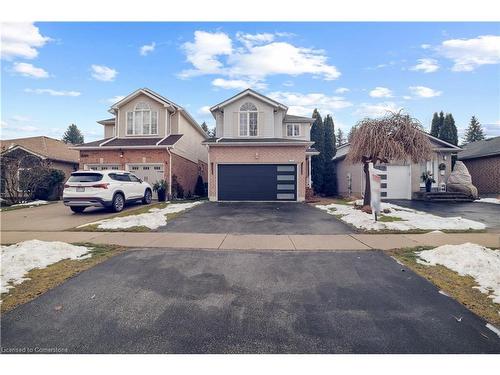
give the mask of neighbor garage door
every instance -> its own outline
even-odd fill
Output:
[[[218,201],[292,201],[296,200],[297,183],[296,178],[296,165],[258,164],[220,164],[218,167]]]

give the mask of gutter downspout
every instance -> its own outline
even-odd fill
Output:
[[[167,147],[166,149],[168,154],[169,154],[169,170],[168,189],[168,193],[170,198],[171,198],[172,190],[172,155],[171,150],[170,152],[171,147]]]

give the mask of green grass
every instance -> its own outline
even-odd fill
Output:
[[[75,276],[81,272],[90,268],[126,250],[124,247],[113,245],[104,245],[85,243],[76,243],[73,245],[85,246],[90,248],[91,257],[77,260],[73,259],[66,259],[50,265],[42,269],[34,269],[30,271],[24,276],[30,279],[12,287],[8,293],[1,293],[1,312],[3,313],[34,299],[51,289],[61,284],[68,279]]]
[[[474,288],[477,284],[473,278],[469,276],[462,276],[455,272],[441,265],[429,266],[417,263],[418,256],[416,253],[423,250],[431,249],[431,247],[417,247],[413,248],[405,248],[396,250],[392,250],[387,252],[406,266],[416,273],[425,278],[473,312],[486,320],[495,326],[500,327],[500,304],[495,304],[487,294],[481,293],[478,289]]]
[[[390,222],[405,221],[404,219],[397,217],[388,215],[384,215],[382,214],[378,217],[378,221],[383,222]]]

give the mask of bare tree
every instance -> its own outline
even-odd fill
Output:
[[[364,119],[357,124],[350,140],[351,145],[346,160],[352,163],[363,163],[363,168],[365,176],[365,183],[364,206],[369,205],[371,199],[370,192],[369,163],[371,162],[375,165],[378,163],[386,163],[394,161],[411,161],[415,163],[428,160],[432,151],[432,147],[428,138],[424,132],[421,124],[415,119],[406,114],[400,112],[396,113],[391,112],[382,118],[378,119]]]
[[[2,189],[5,193],[5,195],[10,204],[15,204],[20,203],[25,200],[29,200],[33,198],[35,192],[41,181],[46,175],[46,171],[50,169],[50,163],[37,157],[28,154],[21,157],[13,155],[3,155],[1,160],[2,168],[1,177]]]

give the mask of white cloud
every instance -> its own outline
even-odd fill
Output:
[[[45,78],[49,77],[49,76],[48,72],[41,68],[35,67],[34,65],[27,63],[21,63],[15,62],[12,69],[14,73],[15,72],[20,74],[26,77],[41,78]]]
[[[64,91],[49,89],[34,89],[28,88],[23,91],[30,93],[39,94],[47,94],[51,96],[60,96],[77,97],[81,95],[81,93],[76,91]]]
[[[276,91],[268,94],[269,97],[290,107],[288,113],[296,115],[311,116],[314,109],[317,108],[323,114],[333,113],[338,110],[352,106],[352,103],[339,96],[330,96],[320,93],[311,93],[305,94],[293,92],[282,92]]]
[[[203,106],[197,111],[201,114],[205,114],[203,115],[210,114],[211,114],[210,110],[210,106]]]
[[[410,96],[406,95],[402,97],[404,98],[403,99],[407,100],[411,100],[413,98]]]
[[[429,44],[421,44],[420,48],[421,47],[423,49],[427,49],[431,48],[431,45]]]
[[[436,71],[440,68],[439,67],[437,60],[429,58],[421,58],[423,59],[418,59],[416,65],[410,68],[410,70],[418,71],[422,71],[425,73],[431,73]]]
[[[115,69],[102,65],[92,65],[91,68],[92,72],[91,74],[94,79],[102,81],[113,81],[117,75],[118,73]]]
[[[22,22],[24,23],[1,23],[1,56],[3,59],[10,60],[16,58],[21,58],[32,59],[38,56],[38,48],[42,47],[51,40],[50,38],[42,35],[37,27],[32,23]]]
[[[254,82],[242,80],[229,80],[222,78],[217,78],[212,81],[212,85],[219,88],[228,89],[235,89],[244,90],[248,88],[258,89],[256,90],[264,89],[268,86],[261,82]]]
[[[282,85],[286,87],[292,87],[294,86],[294,82],[289,80],[288,80],[284,82],[283,83]]]
[[[350,89],[343,87],[339,88],[338,87],[335,91],[335,93],[339,94],[343,94],[349,92],[350,90]]]
[[[111,104],[114,104],[125,98],[126,97],[122,95],[118,95],[107,99],[106,101]]]
[[[385,115],[391,112],[399,112],[402,108],[393,102],[381,102],[383,103],[372,104],[366,103],[362,103],[358,108],[355,113],[358,115],[369,117],[380,117]]]
[[[157,43],[153,42],[151,44],[147,45],[147,44],[140,47],[140,51],[139,49],[140,55],[145,56],[154,51]]]
[[[389,89],[385,87],[377,87],[372,90],[369,93],[370,96],[376,98],[392,97],[393,95],[392,90]]]
[[[482,65],[493,64],[500,64],[500,36],[492,35],[484,35],[469,39],[453,39],[444,41],[437,49],[444,56],[452,60],[454,63],[452,70],[457,72],[464,71],[472,71]]]
[[[38,127],[28,124],[29,120],[27,117],[21,116],[13,116],[11,118],[12,122],[1,121],[2,137],[9,136],[17,137],[20,133],[32,133],[38,131],[39,129]]]
[[[180,78],[186,78],[197,75],[210,74],[215,74],[220,73],[223,68],[224,64],[218,60],[218,56],[229,55],[232,53],[232,42],[227,34],[220,32],[212,33],[201,31],[195,31],[194,36],[194,42],[185,42],[182,47],[186,55],[187,61],[193,65],[194,69],[186,70],[180,73]]]
[[[243,44],[248,48],[250,48],[255,45],[272,42],[274,40],[275,36],[274,34],[269,33],[265,33],[251,34],[238,32],[235,37]]]
[[[424,98],[430,98],[440,96],[442,93],[442,91],[434,90],[434,89],[423,86],[410,86],[409,89],[412,94],[417,97]]]
[[[324,50],[297,47],[289,43],[274,40],[278,34],[237,34],[236,39],[241,46],[233,47],[233,41],[227,34],[220,32],[212,33],[201,31],[195,31],[194,41],[184,43],[182,47],[186,55],[187,61],[193,65],[193,69],[185,70],[178,75],[182,78],[186,78],[198,75],[209,74],[219,74],[235,80],[244,80],[256,82],[265,80],[267,76],[281,74],[294,76],[304,74],[308,74],[328,80],[334,80],[341,75],[334,65],[329,65]]]

